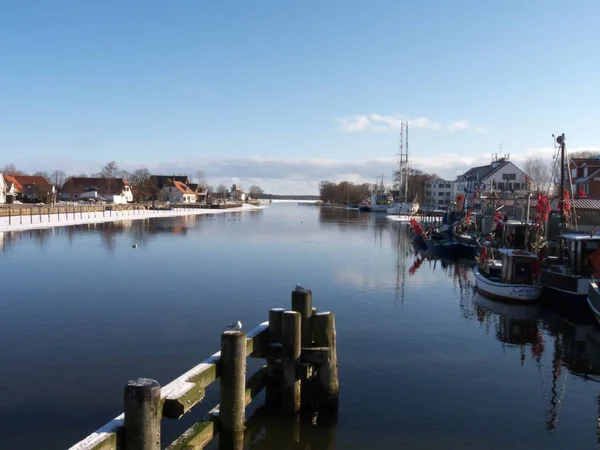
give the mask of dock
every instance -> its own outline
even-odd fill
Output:
[[[163,387],[155,379],[143,378],[128,381],[124,387],[124,412],[72,447],[68,450],[161,450],[161,422],[163,418],[178,420],[204,399],[206,387],[220,379],[219,403],[205,416],[167,446],[167,450],[183,450],[202,449],[218,435],[219,448],[241,450],[244,445],[244,437],[253,431],[251,418],[246,420],[246,407],[265,389],[265,403],[260,413],[297,417],[301,410],[326,421],[337,420],[339,389],[335,320],[332,312],[319,312],[312,305],[312,291],[297,287],[291,294],[291,309],[277,308],[269,310],[268,320],[249,331],[227,330],[222,333],[220,350]],[[265,364],[255,373],[246,379],[247,357],[265,359]]]

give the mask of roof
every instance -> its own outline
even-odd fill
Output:
[[[582,198],[570,198],[570,203],[575,209],[594,210],[600,210],[600,199]],[[509,207],[514,206],[515,202],[518,204],[527,205],[527,199],[517,199],[516,201],[512,199],[496,199],[494,203],[495,207],[505,206]],[[551,202],[552,210],[558,210],[558,199],[554,198]],[[537,207],[537,199],[532,198],[530,201],[530,207]],[[486,205],[491,205],[491,199],[486,199]]]
[[[572,240],[600,240],[600,235],[592,234],[585,234],[567,233],[569,234],[564,234],[563,233],[562,238]]]
[[[18,175],[13,176],[18,182],[21,186],[32,185],[52,185],[45,177],[41,176],[32,176]]]
[[[199,185],[198,183],[188,183],[187,186],[193,191],[198,193]]]
[[[599,168],[593,172],[586,177],[581,177],[576,180],[575,179],[575,183],[585,183],[589,181],[592,177],[600,176],[600,168]]]
[[[183,194],[190,194],[194,196],[195,192],[191,190],[189,186],[180,181],[174,181],[173,180],[172,185],[176,188]]]
[[[569,160],[569,164],[572,164],[578,167],[580,167],[584,164],[589,167],[600,167],[600,154],[595,156],[584,158],[572,158]]]
[[[167,185],[174,181],[178,181],[187,184],[189,180],[187,175],[152,175],[149,177],[149,181],[160,190]]]
[[[124,178],[95,178],[73,177],[66,180],[62,189],[63,192],[75,193],[88,191],[93,189],[97,191],[102,195],[121,195],[125,186],[129,186],[129,184]]]
[[[16,180],[14,176],[8,175],[4,175],[4,178],[7,184],[10,183],[11,183],[15,186],[15,190],[18,192],[23,190],[22,185]]]
[[[511,163],[511,161],[501,159],[490,164],[482,166],[474,167],[470,169],[458,178],[469,178],[474,177],[478,180],[482,180],[490,176],[504,167]],[[497,162],[499,164],[495,167],[492,167],[492,165]]]

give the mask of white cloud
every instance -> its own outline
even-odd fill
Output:
[[[374,157],[362,159],[346,160],[327,158],[302,158],[251,156],[249,157],[206,157],[184,158],[178,162],[148,163],[141,161],[117,161],[120,167],[130,171],[140,167],[147,167],[152,173],[173,174],[191,174],[203,169],[208,182],[214,186],[222,183],[228,185],[235,183],[245,188],[255,184],[260,185],[266,192],[285,194],[317,194],[319,182],[323,180],[337,181],[347,180],[357,183],[374,182],[377,176],[384,173],[386,183],[391,183],[396,164],[396,157]],[[413,156],[410,161],[411,166],[429,173],[435,173],[447,179],[452,179],[472,167],[490,163],[491,153],[474,153],[467,156],[454,153],[445,153],[428,156],[421,154]],[[88,161],[63,158],[36,160],[32,158],[22,158],[7,162],[14,163],[19,169],[31,172],[42,170],[50,171],[59,168],[70,174],[97,172],[106,161]],[[554,150],[551,146],[546,148],[532,148],[510,154],[510,160],[522,168],[526,159],[533,157],[543,159],[551,163]],[[578,148],[571,148],[570,151],[594,150],[600,152],[600,146],[590,146]]]
[[[487,129],[486,128],[473,125],[467,120],[459,120],[453,122],[447,126],[447,129],[452,132],[459,131],[467,131],[469,130],[478,133],[486,133]]]
[[[409,118],[404,116],[375,114],[350,116],[337,119],[339,130],[350,133],[362,131],[381,132],[390,132],[399,131],[402,122],[408,122],[410,128],[418,128],[432,130],[446,129],[450,131],[470,131],[478,133],[486,133],[487,131],[484,127],[474,126],[466,120],[461,120],[455,121],[445,126],[426,117],[419,117]]]

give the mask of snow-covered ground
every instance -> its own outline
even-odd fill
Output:
[[[266,208],[265,206],[254,206],[245,204],[243,207],[226,209],[193,209],[177,208],[171,211],[144,210],[111,211],[83,212],[69,213],[61,212],[60,215],[56,214],[39,214],[39,211],[34,210],[33,215],[15,216],[11,217],[9,225],[9,217],[0,217],[0,232],[29,230],[30,229],[35,229],[96,223],[112,222],[126,220],[137,220],[151,218],[171,217],[197,215],[232,213],[258,210]]]

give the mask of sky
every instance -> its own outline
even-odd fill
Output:
[[[566,133],[569,150],[600,149],[600,138],[595,131],[600,120],[600,34],[596,32],[600,6],[599,0],[457,1],[345,0],[165,1],[66,1],[4,0],[0,6],[0,167],[9,162],[26,171],[62,169],[69,174],[98,172],[111,159],[127,170],[146,167],[155,173],[192,173],[203,170],[210,185],[238,183],[245,187],[258,183],[266,192],[286,194],[316,194],[320,180],[372,182],[381,174],[391,183],[398,150],[400,120],[409,121],[409,159],[411,166],[451,179],[471,166],[489,163],[492,153],[508,154],[518,166],[530,157],[552,158],[553,134]]]

